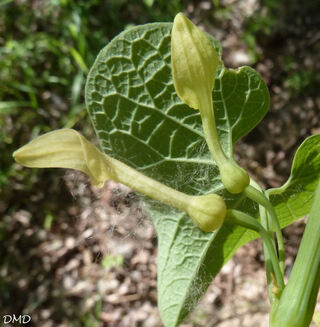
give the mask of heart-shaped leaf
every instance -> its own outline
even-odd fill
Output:
[[[204,140],[199,112],[184,105],[176,95],[172,81],[170,62],[170,38],[171,24],[151,24],[127,30],[118,36],[101,51],[88,77],[86,88],[86,98],[88,109],[101,144],[103,151],[123,161],[148,175],[181,191],[191,194],[203,194],[211,192],[223,191],[217,168],[210,156]],[[190,311],[216,274],[239,246],[246,229],[225,227],[214,233],[202,233],[186,215],[161,204],[145,199],[158,234],[159,253],[158,264],[158,276],[159,308],[165,326],[177,326]],[[260,121],[268,109],[269,97],[265,83],[253,69],[245,66],[237,71],[225,69],[221,63],[218,70],[214,94],[214,102],[218,131],[224,151],[231,156],[234,142],[247,133]],[[232,203],[237,196],[226,194],[228,202]],[[217,41],[213,40],[213,43],[221,55]],[[251,237],[255,234],[247,232]]]
[[[239,196],[229,194],[223,188],[216,165],[210,156],[204,139],[199,112],[183,104],[177,96],[172,81],[170,62],[170,35],[172,24],[160,23],[140,26],[128,30],[120,34],[100,52],[88,76],[86,87],[86,102],[90,116],[104,152],[128,164],[149,176],[188,194],[203,194],[214,192],[222,194],[231,208]],[[178,325],[193,308],[214,277],[240,246],[257,237],[255,233],[240,227],[224,226],[214,233],[202,233],[185,214],[149,199],[144,198],[158,235],[158,305],[165,326],[170,327]],[[213,96],[217,128],[224,151],[231,156],[235,142],[250,131],[263,117],[268,110],[269,96],[265,83],[255,71],[247,66],[236,70],[226,69],[221,62],[218,69]],[[246,200],[241,203],[241,209],[257,217],[259,209],[250,201]],[[219,43],[211,39],[221,57],[221,49]],[[277,209],[282,205],[278,202]]]

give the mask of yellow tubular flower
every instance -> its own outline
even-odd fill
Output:
[[[15,151],[13,155],[15,160],[22,165],[31,168],[66,168],[75,169],[83,172],[88,175],[95,186],[102,187],[105,181],[112,178],[110,166],[102,153],[84,137],[73,129],[60,129],[43,135],[33,140],[26,145]]]
[[[222,224],[226,215],[226,206],[224,201],[220,196],[213,194],[201,196],[191,196],[180,192],[150,178],[119,161],[104,154],[77,132],[71,129],[63,129],[45,134],[33,140],[26,145],[14,152],[13,156],[17,162],[27,167],[36,168],[68,168],[82,171],[90,177],[93,184],[101,188],[107,179],[112,179],[128,186],[134,190],[148,196],[165,204],[181,210],[187,213],[198,227],[204,231],[208,232],[219,228]]]
[[[173,80],[176,91],[181,100],[189,106],[200,111],[205,138],[209,149],[220,170],[222,182],[228,191],[232,193],[241,193],[249,183],[250,179],[246,171],[240,167],[231,159],[226,157],[220,144],[215,122],[212,97],[216,73],[219,61],[218,55],[214,47],[204,32],[199,29],[188,19],[182,13],[178,13],[174,20],[171,39],[171,59]]]

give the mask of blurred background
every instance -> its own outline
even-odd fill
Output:
[[[271,96],[270,111],[262,123],[237,145],[236,154],[240,162],[265,187],[279,187],[289,176],[291,161],[298,146],[307,136],[320,132],[320,3],[316,0],[265,0],[231,0],[193,1],[171,0],[0,0],[0,317],[6,314],[29,314],[32,318],[31,326],[90,326],[161,327],[161,322],[157,311],[156,272],[156,236],[150,221],[142,216],[137,197],[128,188],[109,181],[102,190],[91,187],[87,178],[78,172],[55,169],[38,170],[23,168],[13,162],[12,152],[36,136],[54,129],[66,127],[78,129],[91,140],[96,140],[85,109],[83,93],[86,75],[100,49],[122,30],[138,24],[172,21],[177,12],[182,11],[197,24],[221,41],[224,53],[223,57],[226,67],[253,66],[267,82]],[[237,254],[224,268],[184,326],[267,326],[268,305],[266,295],[262,248],[258,240],[239,250]],[[288,268],[292,264],[304,225],[302,221],[285,230]]]

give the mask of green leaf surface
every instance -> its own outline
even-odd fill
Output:
[[[308,214],[311,208],[316,187],[317,187],[320,176],[320,134],[309,137],[302,143],[296,152],[292,167],[290,176],[287,182],[280,188],[274,188],[267,191],[271,201],[277,213],[278,218],[282,227],[287,226],[298,219]]]
[[[199,112],[183,104],[177,96],[172,81],[170,62],[170,40],[171,24],[161,23],[139,26],[128,30],[120,34],[101,51],[88,76],[86,87],[86,100],[89,113],[104,152],[128,164],[149,176],[188,194],[203,194],[213,192],[222,194],[231,208],[239,196],[229,194],[224,189],[219,177],[218,170],[208,151],[203,135]],[[240,246],[258,236],[240,227],[224,226],[214,233],[205,233],[199,230],[185,214],[161,204],[144,198],[146,205],[149,210],[158,235],[158,303],[161,316],[166,327],[178,326],[195,305],[214,277]],[[226,69],[221,62],[216,77],[214,96],[214,103],[217,127],[223,148],[228,155],[232,154],[234,143],[241,137],[247,134],[263,117],[268,109],[269,99],[267,87],[259,75],[250,67],[243,67],[237,70]],[[249,201],[244,200],[242,207],[253,216],[257,216],[258,209]],[[212,38],[213,43],[221,56],[221,50],[218,42]]]

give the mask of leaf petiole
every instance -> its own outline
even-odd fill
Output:
[[[272,226],[268,226],[267,231],[271,231],[275,230],[277,241],[279,257],[279,263],[282,276],[284,275],[285,261],[285,256],[283,236],[281,230],[277,216],[275,211],[271,203],[268,199],[263,192],[250,185],[245,188],[244,192],[247,197],[256,202],[265,208],[270,216],[272,222]]]
[[[227,223],[239,225],[253,230],[259,233],[265,244],[268,250],[273,268],[277,285],[281,292],[284,288],[284,282],[282,273],[279,264],[275,248],[273,243],[268,233],[257,220],[247,214],[237,210],[227,210],[227,215],[225,221]]]

